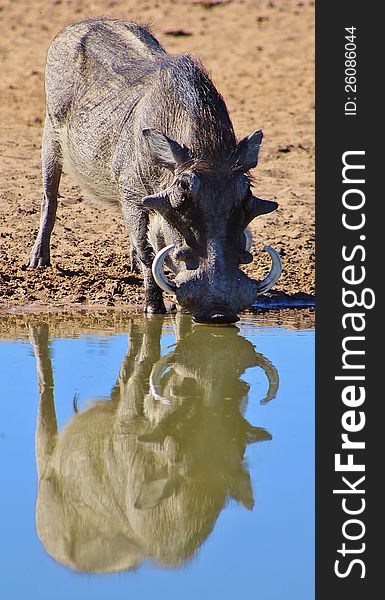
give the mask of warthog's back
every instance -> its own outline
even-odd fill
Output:
[[[53,136],[60,142],[64,170],[71,173],[81,186],[86,195],[103,200],[116,200],[116,184],[112,170],[113,151],[120,133],[143,94],[143,86],[140,70],[145,64],[147,73],[151,73],[150,64],[156,64],[156,58],[166,54],[162,47],[146,28],[128,22],[103,19],[90,19],[66,27],[53,41],[48,52],[46,70],[46,103]]]

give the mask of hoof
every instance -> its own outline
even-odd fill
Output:
[[[32,251],[29,258],[27,265],[28,268],[42,268],[51,266],[50,259],[50,252],[45,252],[38,248],[38,249]]]
[[[43,258],[33,258],[28,261],[27,265],[26,265],[28,269],[33,269],[38,268],[42,269],[46,267],[50,267],[51,265],[49,258],[48,260]]]
[[[162,304],[152,305],[147,304],[143,307],[143,311],[144,313],[149,315],[158,314],[166,314],[166,309],[164,304],[162,301]]]

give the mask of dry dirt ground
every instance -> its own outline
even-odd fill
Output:
[[[51,253],[52,267],[42,270],[28,270],[25,266],[38,229],[41,195],[40,149],[44,109],[44,68],[46,52],[51,40],[65,24],[90,17],[105,16],[149,23],[161,43],[172,53],[189,52],[202,60],[225,99],[238,136],[242,137],[261,127],[265,133],[258,168],[254,171],[257,196],[279,201],[279,210],[253,221],[255,262],[245,270],[260,278],[265,274],[269,262],[260,253],[264,244],[272,245],[281,252],[284,269],[276,288],[290,294],[298,292],[314,294],[314,2],[290,0],[30,0],[0,0],[0,54],[1,58],[0,105],[0,311],[33,310],[43,307],[107,306],[140,308],[143,296],[142,278],[129,272],[129,247],[121,215],[108,208],[91,206],[84,202],[75,183],[66,175],[62,177],[57,221],[52,238]]]

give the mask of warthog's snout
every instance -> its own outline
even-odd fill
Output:
[[[193,315],[194,321],[201,323],[214,324],[218,325],[227,324],[231,324],[237,322],[239,319],[238,315],[229,309],[221,307],[211,307],[210,309],[203,312],[198,312]]]
[[[226,271],[226,265],[216,262],[207,262],[205,266],[193,271],[181,269],[174,281],[170,280],[164,272],[164,262],[168,254],[176,247],[171,244],[160,250],[155,257],[152,266],[152,270],[155,281],[162,289],[174,295],[180,306],[191,313],[196,322],[214,324],[230,324],[239,321],[237,313],[252,305],[259,294],[265,293],[277,281],[282,269],[279,253],[268,245],[264,249],[270,254],[272,265],[269,274],[261,281],[255,281],[237,268]]]

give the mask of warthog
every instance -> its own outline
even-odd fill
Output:
[[[129,22],[106,19],[89,19],[66,27],[54,40],[49,49],[46,68],[46,114],[42,153],[44,193],[40,229],[28,263],[32,267],[50,265],[50,237],[55,221],[58,188],[62,169],[72,173],[85,195],[97,200],[120,203],[131,242],[132,262],[141,264],[145,285],[145,311],[153,313],[165,312],[161,288],[174,293],[180,306],[191,313],[198,322],[229,323],[238,320],[237,313],[251,305],[258,295],[270,289],[282,272],[278,253],[266,245],[272,259],[272,270],[262,282],[250,280],[239,266],[251,262],[250,241],[244,231],[253,218],[276,209],[277,203],[252,196],[248,171],[257,165],[262,133],[260,129],[237,143],[233,127],[225,104],[202,65],[186,54],[169,55],[146,28]],[[175,275],[173,282],[164,275],[163,260]]]
[[[36,505],[37,532],[48,553],[59,562],[79,571],[110,572],[133,568],[149,558],[163,565],[175,566],[194,556],[211,531],[228,498],[233,498],[249,509],[253,508],[253,491],[244,455],[248,444],[271,439],[271,435],[262,428],[251,425],[243,416],[248,402],[249,385],[240,378],[247,368],[258,366],[264,370],[270,383],[265,401],[273,398],[278,388],[278,375],[273,365],[233,328],[224,328],[219,334],[210,327],[188,330],[187,316],[181,316],[185,324],[176,346],[168,355],[160,357],[160,339],[163,317],[151,317],[131,322],[129,336],[130,344],[110,399],[96,401],[78,413],[58,432],[54,399],[54,384],[48,341],[48,325],[30,326],[30,336],[36,358],[39,386],[39,403],[36,434],[36,450],[38,474],[38,491]]]

